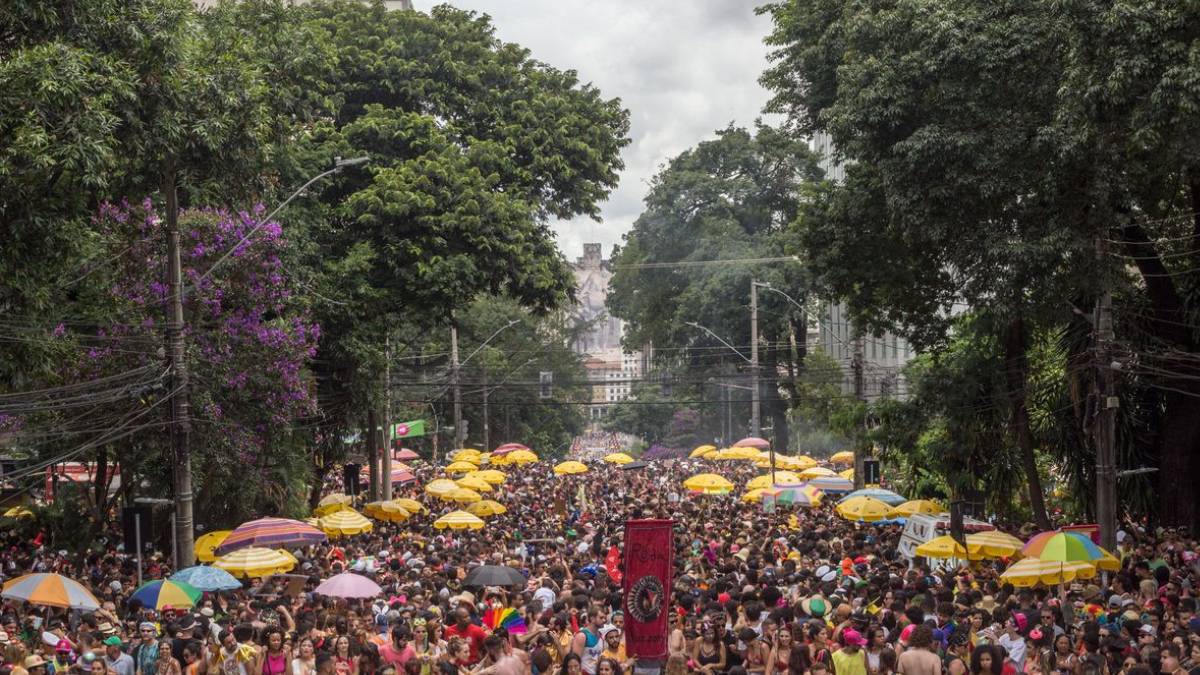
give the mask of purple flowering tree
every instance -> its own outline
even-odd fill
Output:
[[[249,212],[231,213],[210,208],[181,213],[187,356],[189,362],[195,487],[199,522],[223,521],[266,511],[287,510],[295,496],[303,493],[305,438],[296,432],[298,421],[316,411],[307,364],[315,354],[320,332],[295,297],[284,258],[286,244],[280,224],[268,222],[246,244],[236,244],[257,225],[263,210],[260,205]],[[98,290],[111,301],[108,318],[97,331],[119,345],[144,345],[142,349],[116,348],[104,345],[88,347],[80,360],[81,376],[99,376],[148,364],[166,364],[159,347],[165,344],[164,328],[168,296],[165,225],[149,199],[139,204],[103,204],[95,219],[96,230],[104,237],[116,261],[106,273],[106,283]],[[147,476],[169,491],[169,442],[165,427],[153,428],[113,452],[125,471],[146,466]],[[232,249],[232,255],[210,276],[202,278],[215,261]],[[157,396],[165,396],[170,383],[165,380]],[[168,407],[164,402],[157,417],[165,418]]]

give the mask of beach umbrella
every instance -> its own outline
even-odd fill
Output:
[[[417,500],[410,498],[398,498],[393,500],[393,501],[406,510],[413,514],[415,514],[427,511],[427,509]]]
[[[314,511],[315,515],[322,516],[346,508],[351,508],[353,501],[353,497],[343,494],[335,494],[327,495],[320,500]]]
[[[100,603],[90,592],[77,582],[67,577],[53,573],[34,573],[21,576],[4,583],[0,597],[26,602],[35,605],[93,611],[99,609]]]
[[[499,485],[505,482],[507,477],[505,473],[494,469],[487,469],[485,470],[479,470],[468,474],[463,478],[478,478],[492,485]]]
[[[313,526],[301,521],[278,518],[262,518],[242,524],[226,537],[216,549],[217,555],[223,555],[239,549],[253,546],[259,547],[303,546],[326,541],[327,537],[325,533]]]
[[[164,580],[159,579],[146,583],[134,591],[129,600],[139,600],[144,607],[151,608],[161,611],[165,606],[177,607],[194,607],[202,595],[202,591],[185,582],[172,579]]]
[[[720,475],[709,473],[703,473],[691,477],[683,482],[684,487],[690,490],[700,492],[706,494],[724,494],[730,492],[734,487],[732,483]]]
[[[219,530],[206,533],[195,540],[194,545],[194,551],[196,559],[200,562],[210,563],[216,559],[215,549],[232,533],[232,530]]]
[[[170,576],[171,580],[185,583],[203,592],[211,592],[227,590],[237,590],[242,588],[242,584],[233,576],[223,569],[206,565],[198,565],[181,570]]]
[[[406,520],[411,517],[411,513],[401,505],[394,501],[379,501],[366,504],[363,508],[364,515],[379,520],[389,521],[393,522]]]
[[[756,460],[760,458],[759,451],[753,448],[742,446],[736,446],[720,450],[710,459],[721,460]]]
[[[489,517],[502,514],[507,512],[507,508],[502,504],[494,500],[486,499],[468,505],[465,510],[473,515],[481,517]]]
[[[492,452],[493,458],[506,455],[513,452],[520,451],[530,452],[530,448],[520,443],[505,443],[495,448]]]
[[[523,586],[527,583],[526,577],[518,570],[512,567],[503,565],[481,565],[472,569],[467,575],[462,585],[466,587],[485,587],[498,586],[502,587]]]
[[[1069,583],[1077,579],[1090,579],[1096,576],[1096,567],[1084,561],[1063,562],[1029,557],[1021,560],[1012,565],[1000,575],[1001,583],[1007,582],[1019,587],[1030,587],[1040,585],[1052,585]]]
[[[482,529],[485,525],[484,521],[478,517],[465,511],[457,510],[449,513],[437,519],[434,523],[434,527],[438,529]]]
[[[795,471],[802,471],[817,466],[817,461],[811,457],[804,455],[792,456],[776,454],[776,463],[777,467]]]
[[[351,509],[336,512],[321,518],[321,529],[331,536],[348,536],[370,531],[374,528],[373,523],[361,514]]]
[[[18,519],[30,518],[34,516],[34,512],[25,506],[18,505],[8,508],[3,514],[4,517]]]
[[[505,464],[511,464],[522,465],[537,462],[538,458],[536,454],[528,450],[517,450],[503,456]]]
[[[693,449],[689,454],[689,458],[697,458],[702,456],[711,451],[718,450],[714,445],[700,445]]]
[[[1026,556],[1048,561],[1061,562],[1093,562],[1104,558],[1104,552],[1088,537],[1080,533],[1069,531],[1048,531],[1037,534],[1024,544],[1021,552]]]
[[[839,515],[848,520],[862,522],[873,522],[886,519],[892,507],[884,502],[873,497],[859,496],[840,501],[836,508]]]
[[[646,468],[649,465],[644,461],[639,460],[632,462],[617,466],[620,470],[634,470]]]
[[[1010,557],[1021,551],[1023,544],[1021,540],[1009,534],[999,531],[985,531],[967,534],[965,538],[967,546],[973,556],[986,557]]]
[[[222,556],[215,561],[212,565],[228,572],[235,577],[244,578],[253,578],[269,576],[290,571],[296,566],[296,560],[292,557],[273,549],[261,547],[246,547]]]
[[[467,473],[472,472],[478,469],[478,465],[465,461],[454,461],[443,469],[448,473]]]
[[[921,544],[915,549],[915,555],[930,558],[955,558],[966,559],[970,556],[968,550],[961,544],[948,535],[944,535],[932,539]]]
[[[464,448],[455,451],[448,457],[452,461],[466,461],[474,463],[477,463],[482,454],[480,450],[472,448]]]
[[[854,490],[853,482],[838,476],[818,476],[807,481],[807,484],[820,490],[827,493],[847,493]],[[801,478],[805,472],[801,472]]]
[[[478,477],[474,477],[467,475],[455,481],[459,487],[470,489],[479,492],[490,492],[494,489],[490,483]]]
[[[415,475],[410,470],[397,469],[393,469],[390,474],[390,481],[393,485],[400,484],[406,484],[415,481],[416,479]]]
[[[849,468],[844,470],[836,473],[840,476],[849,480],[854,480],[854,468]]]
[[[797,484],[803,481],[796,473],[789,471],[782,470],[775,471],[773,475],[769,473],[757,477],[749,481],[746,485],[747,489],[763,488],[770,487],[774,484]]]
[[[946,512],[939,503],[929,500],[919,499],[907,501],[894,507],[889,515],[892,517],[908,517],[915,514],[934,514]]]
[[[818,506],[823,498],[821,491],[806,483],[799,484],[778,484],[764,490],[763,495],[764,499],[769,496],[775,499],[776,503],[810,507]]]
[[[375,582],[365,576],[349,572],[345,572],[333,576],[325,580],[314,589],[315,594],[346,599],[364,599],[377,597],[383,594],[382,588]]]
[[[830,462],[836,464],[853,464],[855,457],[854,452],[850,451],[842,451],[832,455],[829,459]]]
[[[1119,571],[1122,566],[1121,561],[1111,553],[1105,549],[1101,548],[1103,557],[1095,561],[1097,569],[1107,571]]]
[[[447,479],[435,479],[425,486],[425,493],[434,496],[439,497],[461,488],[453,480]]]
[[[800,471],[799,476],[803,479],[808,480],[820,477],[837,477],[837,473],[832,470],[824,467],[812,467]]]
[[[572,475],[585,473],[588,471],[587,466],[580,462],[576,461],[565,461],[555,466],[553,470],[556,475]]]
[[[627,454],[618,452],[620,453],[612,453],[603,457],[603,461],[607,462],[607,463],[620,465],[629,463],[634,461],[634,458]]]
[[[438,496],[445,501],[451,501],[461,503],[471,503],[481,501],[482,497],[478,492],[465,488],[459,488],[443,495]]]
[[[393,454],[393,459],[404,461],[410,461],[420,459],[420,456],[415,452],[407,448],[402,448]]]
[[[895,507],[906,502],[906,498],[892,491],[879,488],[866,488],[849,493],[842,501],[860,496],[873,498],[888,504],[889,507]]]
[[[757,450],[765,450],[770,448],[770,442],[760,437],[746,437],[733,444],[736,447],[742,447],[753,448]]]
[[[741,496],[741,501],[745,502],[754,503],[760,502],[763,498],[763,493],[769,488],[761,487],[750,489]]]

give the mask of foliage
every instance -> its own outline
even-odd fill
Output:
[[[661,386],[651,382],[636,382],[631,385],[629,398],[610,405],[606,416],[603,421],[603,428],[608,431],[617,431],[631,434],[652,445],[666,440],[679,407],[670,397],[663,395]]]

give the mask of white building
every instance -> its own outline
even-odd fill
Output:
[[[573,345],[574,351],[584,357],[584,364],[593,390],[589,416],[594,421],[603,418],[609,406],[630,397],[633,384],[645,374],[649,350],[626,352],[621,344],[625,323],[607,313],[606,300],[613,273],[610,262],[603,257],[602,246],[598,243],[584,243],[584,255],[571,265],[577,288],[576,304],[572,312],[572,320],[575,326],[586,325],[587,329],[578,336]]]
[[[843,375],[841,386],[843,393],[849,395],[854,393],[853,363],[857,337],[861,342],[863,369],[863,393],[869,401],[884,396],[904,396],[907,392],[907,385],[900,370],[916,354],[905,339],[891,333],[878,336],[867,334],[857,335],[844,302],[822,302],[820,321],[820,344],[824,351],[836,360],[841,367]],[[839,182],[845,179],[844,165],[834,159],[835,149],[828,134],[817,133],[812,140],[813,150],[820,155],[820,164],[828,179]]]

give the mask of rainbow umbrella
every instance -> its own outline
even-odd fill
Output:
[[[765,490],[761,495],[773,497],[778,504],[790,504],[808,507],[814,507],[820,504],[823,496],[821,491],[808,484],[802,483],[800,484],[778,484]]]
[[[135,590],[130,599],[140,600],[143,606],[161,610],[166,606],[179,607],[193,607],[201,597],[202,591],[182,581],[160,579],[148,582]]]
[[[1065,563],[1076,562],[1086,562],[1093,563],[1104,558],[1104,552],[1088,537],[1077,532],[1063,531],[1050,531],[1040,533],[1029,540],[1022,549],[1023,555],[1046,561]]]
[[[92,594],[76,581],[55,573],[32,573],[10,580],[4,584],[0,597],[27,602],[36,605],[67,608],[91,611],[99,609],[100,603]]]
[[[327,535],[319,529],[304,522],[279,518],[263,518],[242,524],[231,533],[216,549],[217,554],[223,556],[231,552],[248,547],[261,547],[272,548],[284,546],[303,546],[327,541]]]

